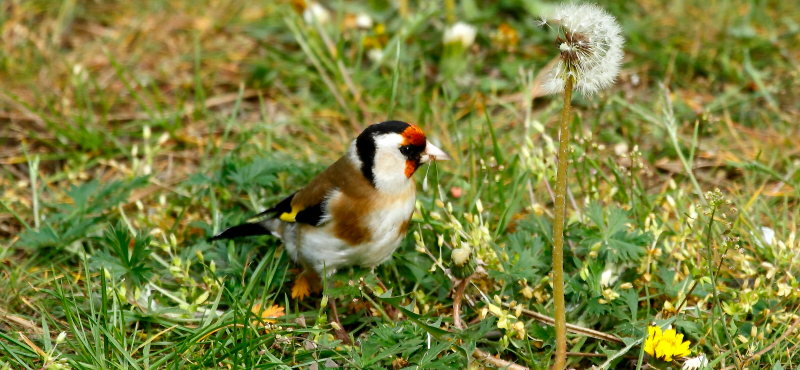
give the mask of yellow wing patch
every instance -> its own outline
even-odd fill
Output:
[[[279,217],[280,220],[287,222],[296,222],[296,217],[299,211],[298,209],[293,208],[291,213],[283,212]]]

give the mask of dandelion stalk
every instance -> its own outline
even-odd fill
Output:
[[[567,157],[569,149],[569,129],[572,89],[574,77],[567,78],[564,96],[564,104],[562,109],[559,136],[559,149],[557,165],[557,174],[555,196],[555,218],[553,228],[553,288],[555,304],[556,360],[553,369],[563,369],[566,364],[566,326],[563,263],[564,226],[566,213],[567,167]]]
[[[566,324],[563,269],[564,231],[566,214],[567,168],[569,149],[569,128],[572,91],[578,90],[585,95],[590,95],[612,84],[617,76],[623,55],[621,29],[614,18],[596,5],[588,4],[568,4],[557,7],[552,15],[542,20],[542,25],[547,24],[547,19],[551,19],[559,25],[559,35],[556,39],[556,45],[560,51],[559,63],[552,69],[543,86],[548,93],[553,94],[564,92],[564,104],[561,112],[553,232],[553,289],[555,306],[556,354],[553,370],[563,370],[566,365]]]

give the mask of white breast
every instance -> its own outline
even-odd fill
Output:
[[[400,243],[405,236],[405,233],[401,233],[401,228],[410,218],[415,206],[415,196],[413,195],[384,208],[373,212],[370,222],[372,230],[376,230],[372,241],[364,245],[354,248],[358,250],[355,252],[359,257],[356,263],[361,266],[373,268],[389,259]]]
[[[296,242],[284,239],[288,251],[295,259],[307,264],[322,275],[323,270],[329,276],[341,268],[356,265],[373,268],[389,259],[394,251],[405,236],[401,231],[403,224],[408,221],[414,209],[415,201],[415,186],[413,181],[409,181],[407,190],[410,194],[400,197],[393,195],[377,202],[381,207],[374,210],[368,217],[369,227],[373,232],[371,239],[359,245],[351,245],[333,236],[333,221],[319,227],[306,227],[298,228]],[[333,201],[342,194],[338,193],[329,198]]]

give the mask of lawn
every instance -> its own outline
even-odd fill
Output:
[[[363,1],[331,1],[320,6],[300,0],[102,1],[6,0],[0,8],[0,369],[142,369],[325,368],[384,369],[549,368],[555,349],[551,260],[554,196],[561,96],[545,94],[542,83],[559,54],[555,27],[538,22],[556,3],[528,0]],[[672,368],[688,367],[702,355],[710,369],[796,369],[800,364],[800,205],[800,5],[792,1],[599,1],[621,24],[626,41],[622,70],[614,85],[591,96],[575,94],[572,105],[564,266],[568,331],[568,361],[570,368],[664,368],[669,364],[645,352],[655,326],[682,334],[692,354],[673,359]],[[261,211],[294,192],[342,155],[365,126],[390,119],[413,122],[455,159],[422,167],[417,173],[417,204],[409,234],[390,260],[373,271],[361,267],[339,271],[316,290],[295,284],[300,271],[273,236],[211,242],[206,238]],[[455,248],[469,250],[478,267],[467,281],[452,276]],[[339,341],[328,315],[334,304],[353,343]],[[463,38],[444,42],[444,33],[460,22]]]

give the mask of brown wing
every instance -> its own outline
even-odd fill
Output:
[[[293,200],[292,205],[304,206],[313,203],[323,193],[322,200],[327,201],[323,217],[335,220],[332,231],[337,238],[355,246],[368,241],[372,236],[367,226],[367,221],[366,217],[377,204],[377,191],[370,181],[365,178],[361,170],[345,156],[321,174],[299,192]]]
[[[361,172],[348,157],[344,156],[318,175],[303,188],[280,202],[275,206],[254,217],[259,218],[269,215],[276,217],[286,222],[295,222],[318,226],[328,217],[328,211],[323,205],[326,199],[331,196],[334,190],[338,190],[351,199],[365,197],[375,191],[371,183],[366,180]]]

